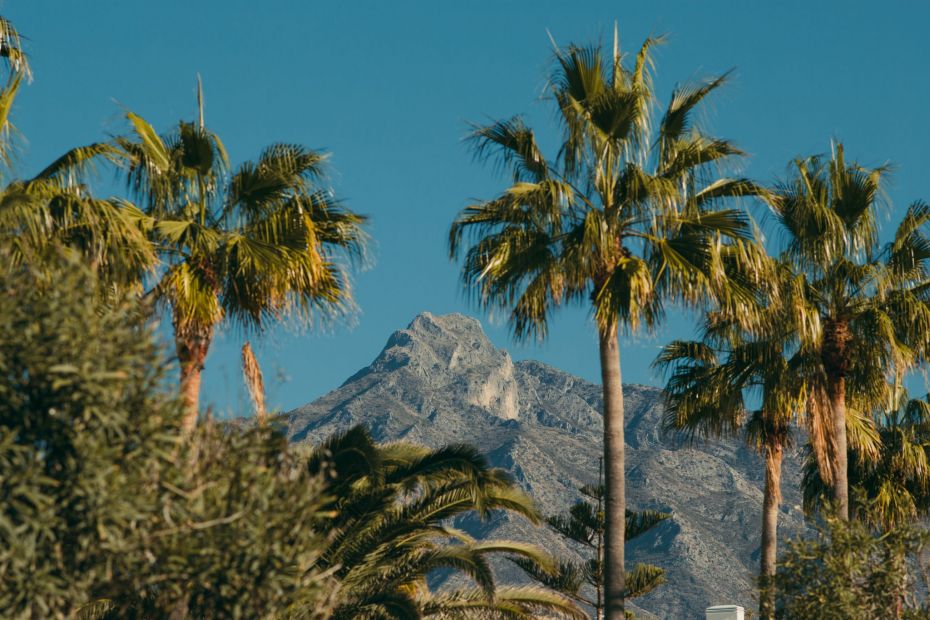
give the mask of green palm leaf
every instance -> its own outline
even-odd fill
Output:
[[[166,173],[170,166],[167,149],[159,136],[147,121],[132,112],[127,112],[127,118],[131,123],[136,134],[139,139],[139,145],[146,158],[147,163],[151,166],[156,173]]]

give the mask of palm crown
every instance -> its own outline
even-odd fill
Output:
[[[198,123],[180,122],[175,131],[162,139],[143,118],[128,113],[134,135],[116,140],[129,161],[125,175],[130,188],[145,203],[146,225],[164,261],[153,288],[156,298],[170,305],[190,415],[196,419],[198,377],[216,326],[225,319],[247,330],[262,331],[269,323],[289,315],[302,323],[343,313],[353,305],[346,261],[363,257],[366,238],[362,228],[366,218],[343,208],[321,184],[327,155],[292,144],[276,144],[266,148],[255,162],[246,162],[230,175],[228,158],[220,138],[204,127],[202,115]]]
[[[104,199],[95,196],[87,180],[94,171],[97,160],[112,161],[118,160],[118,150],[108,143],[98,143],[70,149],[31,178],[17,178],[11,172],[16,132],[10,117],[14,102],[24,81],[31,79],[31,69],[22,45],[22,37],[10,22],[0,16],[0,56],[7,71],[6,81],[0,88],[0,162],[4,169],[4,184],[0,194],[0,239],[5,250],[5,260],[10,268],[29,264],[34,269],[51,266],[63,253],[88,263],[98,272],[104,289],[131,286],[138,281],[138,274],[153,266],[155,255],[148,240],[136,224],[141,213],[123,200],[115,198]]]
[[[665,428],[685,431],[688,435],[717,436],[736,433],[748,423],[748,439],[761,450],[769,438],[784,444],[789,423],[801,414],[805,403],[803,388],[805,384],[790,358],[791,330],[783,320],[780,330],[754,334],[741,327],[734,318],[711,312],[705,322],[702,339],[698,341],[674,341],[664,347],[654,365],[671,373],[664,392],[666,403]],[[769,437],[774,432],[779,438]]]
[[[852,443],[866,444],[869,427],[849,422],[868,420],[871,411],[886,402],[888,372],[904,373],[925,357],[930,331],[928,300],[930,244],[923,229],[930,220],[930,208],[919,202],[910,206],[890,242],[881,246],[877,239],[876,216],[881,197],[881,182],[887,168],[869,168],[846,162],[842,145],[836,145],[831,158],[811,157],[795,161],[791,178],[777,186],[768,199],[783,240],[783,258],[796,273],[799,293],[787,303],[799,336],[797,356],[807,383],[809,414],[824,435],[814,446],[822,478],[832,483],[838,510],[843,518],[848,512],[848,493],[846,477],[847,426],[854,434]]]
[[[660,40],[648,39],[640,49],[632,68],[625,67],[618,52],[606,58],[601,47],[558,49],[550,90],[559,110],[564,135],[557,158],[550,160],[542,154],[533,131],[518,117],[477,128],[472,135],[478,155],[496,155],[512,172],[514,183],[497,198],[465,208],[450,230],[450,251],[457,257],[467,234],[476,240],[465,253],[462,279],[484,305],[509,308],[515,333],[546,335],[546,321],[553,306],[565,300],[592,300],[597,323],[606,327],[618,320],[631,327],[656,324],[666,299],[697,301],[711,289],[740,304],[739,287],[723,285],[722,262],[741,255],[719,245],[721,238],[742,239],[748,235],[749,225],[742,211],[714,208],[719,200],[762,191],[747,179],[716,177],[713,166],[743,154],[732,143],[706,135],[692,121],[694,110],[725,78],[676,89],[656,129],[650,124],[656,108],[650,78],[651,50]],[[742,258],[750,258],[753,248],[741,244]]]

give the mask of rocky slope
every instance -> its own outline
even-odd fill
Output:
[[[473,443],[488,454],[493,464],[508,469],[548,514],[565,511],[578,495],[577,487],[596,481],[601,444],[600,387],[536,361],[513,362],[508,353],[491,345],[477,320],[461,315],[434,316],[423,312],[405,329],[392,334],[380,356],[334,391],[281,417],[291,441],[316,441],[358,423],[365,423],[378,440],[404,439],[434,446],[457,442]],[[662,408],[658,389],[630,384],[624,390],[626,408],[628,500],[631,508],[670,511],[673,517],[629,544],[627,563],[649,562],[666,568],[668,583],[635,603],[639,610],[663,618],[701,618],[708,605],[732,603],[755,608],[752,577],[758,564],[758,532],[762,499],[762,467],[759,458],[738,440],[691,444],[660,432]],[[482,535],[531,540],[559,553],[573,553],[556,534],[521,520],[501,517],[488,523],[468,525]],[[804,528],[797,493],[797,463],[789,458],[784,478],[785,494],[779,534],[794,535]],[[507,578],[519,578],[510,566]]]

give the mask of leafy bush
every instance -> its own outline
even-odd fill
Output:
[[[604,612],[603,587],[603,550],[605,526],[603,504],[605,497],[604,484],[582,486],[579,490],[584,497],[573,504],[566,515],[547,516],[546,523],[565,539],[574,543],[588,558],[581,562],[570,559],[559,559],[553,571],[539,565],[530,558],[513,558],[513,562],[524,570],[533,580],[567,596],[571,599],[594,610],[595,617],[601,618]],[[625,600],[644,596],[665,582],[665,571],[657,566],[640,563],[625,574]],[[625,540],[630,541],[650,530],[672,515],[655,511],[636,512],[627,510],[625,524]],[[632,617],[631,612],[627,611],[625,616]]]
[[[204,428],[189,438],[179,432],[180,406],[163,390],[165,367],[137,304],[128,298],[100,306],[95,277],[78,266],[65,264],[51,281],[25,269],[0,276],[0,609],[12,618],[119,617],[269,618],[282,616],[311,617],[324,611],[334,586],[313,567],[324,545],[320,531],[322,481],[288,453],[281,438],[268,431]]]
[[[930,541],[930,532],[906,525],[878,533],[859,521],[845,522],[830,516],[819,529],[817,538],[790,541],[780,561],[775,579],[777,612],[775,617],[796,620],[871,620],[877,618],[926,618],[930,612],[927,602],[918,594],[926,591],[926,584],[917,588],[922,572],[920,564],[922,552]]]

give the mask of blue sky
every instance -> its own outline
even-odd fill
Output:
[[[895,164],[888,225],[911,200],[930,197],[930,72],[929,3],[820,2],[571,2],[559,1],[380,2],[100,0],[88,3],[53,0],[5,1],[0,9],[27,37],[36,78],[17,101],[13,120],[26,139],[18,163],[23,175],[36,172],[67,148],[125,130],[120,110],[131,108],[163,131],[179,118],[193,118],[195,74],[204,76],[207,124],[221,135],[235,164],[256,156],[264,145],[283,140],[332,151],[333,184],[351,208],[371,216],[375,266],[355,279],[360,313],[353,328],[337,327],[329,333],[276,331],[255,343],[274,407],[287,410],[327,392],[374,358],[392,331],[404,327],[419,311],[462,312],[481,318],[492,340],[518,359],[540,359],[591,380],[598,380],[596,336],[584,309],[565,310],[555,319],[547,343],[514,344],[504,325],[491,323],[464,299],[444,248],[448,224],[470,198],[489,197],[504,184],[491,169],[475,163],[462,141],[469,122],[524,113],[542,135],[554,132],[551,113],[539,99],[551,53],[546,30],[561,44],[606,38],[617,19],[624,48],[631,51],[650,33],[668,33],[669,41],[658,53],[656,85],[663,103],[676,82],[704,78],[735,67],[733,78],[705,112],[714,133],[734,140],[750,154],[742,172],[764,182],[783,174],[791,157],[827,151],[833,137],[846,143],[847,155],[869,165]],[[203,398],[223,416],[248,409],[237,362],[241,335],[228,332],[219,338],[207,362]],[[622,344],[625,381],[659,384],[648,366],[663,342],[693,333],[693,316],[675,312],[656,334],[627,337]]]

